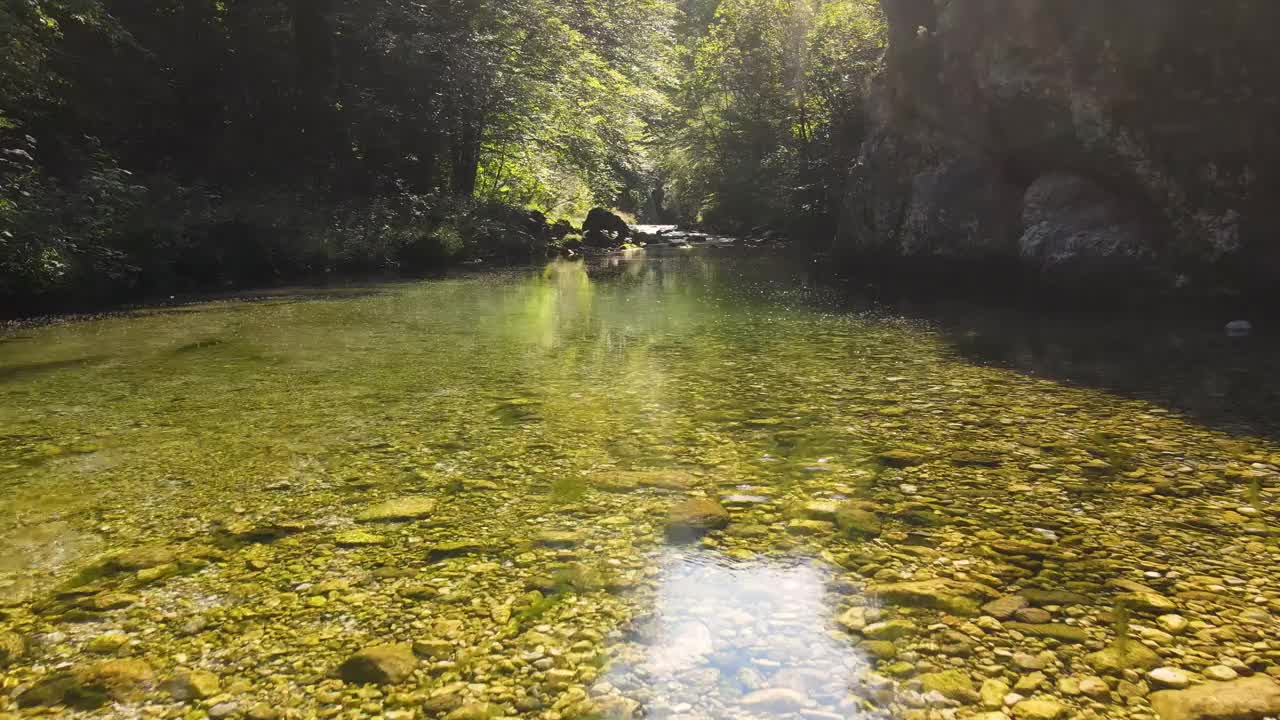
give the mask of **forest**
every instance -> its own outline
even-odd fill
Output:
[[[575,232],[591,207],[609,208],[642,221],[696,224],[730,233],[769,227],[807,238],[829,238],[848,172],[864,135],[866,88],[884,53],[886,26],[877,0],[170,0],[139,4],[118,0],[6,0],[0,7],[0,298],[32,308],[102,303],[179,293],[343,276],[428,271],[467,259],[529,260],[577,238]]]

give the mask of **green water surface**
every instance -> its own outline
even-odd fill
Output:
[[[782,257],[723,249],[630,255],[324,293],[299,291],[11,330],[0,341],[0,715],[121,717],[565,718],[584,717],[739,718],[968,717],[993,710],[1023,717],[1153,717],[1151,693],[1175,682],[1146,672],[1158,666],[1183,674],[1187,685],[1280,674],[1280,558],[1273,505],[1280,453],[1265,423],[1273,397],[1254,378],[1269,356],[1194,332],[1176,342],[1219,347],[1214,359],[1179,367],[1163,346],[1069,332],[1026,344],[1025,326],[1000,317],[962,326],[928,315],[854,304]],[[723,503],[731,522],[692,543],[668,540],[669,510],[693,498]],[[363,647],[400,644],[411,666],[376,683],[358,682],[341,664]],[[1125,637],[1148,652],[1115,663],[1117,605],[1134,609]],[[216,679],[194,695],[185,685],[194,671]],[[397,516],[385,503],[408,499],[418,509]]]

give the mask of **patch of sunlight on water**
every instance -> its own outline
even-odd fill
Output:
[[[802,710],[815,719],[827,712],[839,717],[862,716],[850,689],[861,684],[867,663],[833,619],[839,597],[832,587],[836,573],[824,562],[803,558],[731,558],[714,551],[671,549],[661,554],[653,597],[647,600],[648,614],[638,620],[629,645],[621,649],[605,680],[635,697],[644,699],[648,717],[764,718],[789,716]]]

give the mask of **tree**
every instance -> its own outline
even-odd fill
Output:
[[[688,3],[686,13],[683,62],[686,74],[677,92],[676,110],[668,120],[671,130],[664,171],[676,205],[687,215],[727,229],[742,231],[758,225],[786,226],[804,232],[818,232],[829,219],[861,131],[861,100],[885,43],[885,25],[874,0],[722,0],[707,22],[707,3]]]

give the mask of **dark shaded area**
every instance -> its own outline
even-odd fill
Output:
[[[1258,435],[1280,440],[1280,343],[1273,337],[1228,337],[1219,325],[1204,317],[1131,316],[1119,317],[1095,314],[1039,314],[989,308],[962,308],[951,306],[907,310],[938,323],[957,352],[971,362],[990,364],[1066,383],[1101,388],[1113,393],[1148,401],[1184,414],[1198,422],[1233,435]]]
[[[497,194],[476,197],[482,146],[509,112],[534,109],[508,106],[514,89],[503,85],[507,64],[536,61],[561,48],[555,43],[509,48],[513,36],[540,35],[539,26],[556,18],[532,13],[532,6],[475,0],[334,3],[330,0],[272,0],[265,2],[55,0],[0,5],[0,316],[22,316],[115,304],[169,294],[256,287],[382,272],[417,273],[476,258],[522,261],[544,257],[551,228]]]
[[[93,355],[73,359],[20,364],[6,367],[0,367],[0,383],[6,383],[18,380],[25,380],[32,376],[64,369],[75,368],[105,360],[109,356],[101,355]]]
[[[979,0],[946,4],[927,0],[882,0],[891,37],[883,68],[872,87],[871,131],[852,173],[836,249],[853,258],[897,258],[905,265],[972,264],[989,284],[1023,283],[1026,274],[1048,289],[1100,294],[1151,288],[1178,294],[1271,296],[1280,259],[1276,237],[1280,222],[1274,200],[1280,184],[1280,139],[1275,78],[1280,52],[1272,30],[1280,20],[1280,4],[1255,0],[1165,0],[1158,2]],[[982,266],[988,256],[1004,262]]]
[[[813,274],[842,291],[844,305],[926,322],[940,330],[959,355],[970,362],[996,366],[1072,385],[1094,387],[1156,404],[1233,435],[1258,435],[1280,440],[1280,338],[1268,333],[1270,313],[1246,314],[1240,303],[1139,303],[1123,308],[1095,300],[1081,308],[1030,302],[1029,293],[983,282],[981,276],[969,276],[969,284],[958,285],[935,275],[936,284],[916,282],[887,285],[832,279],[823,269]],[[1257,327],[1249,337],[1230,337],[1224,329],[1228,321],[1250,319]]]
[[[834,311],[852,311],[925,323],[937,329],[960,357],[972,363],[1001,367],[1066,384],[1095,388],[1156,404],[1231,435],[1257,435],[1280,441],[1280,338],[1273,333],[1272,312],[1249,313],[1239,301],[1216,303],[1160,302],[1117,307],[1114,302],[1084,309],[1035,303],[1027,294],[986,281],[982,275],[961,275],[963,282],[948,282],[943,275],[884,276],[872,284],[864,274],[854,278],[834,274],[829,264],[774,253],[736,250],[719,274],[720,281],[744,287],[764,287],[775,302],[797,302]],[[1242,319],[1252,321],[1255,333],[1246,337],[1228,337],[1226,323]]]
[[[120,304],[118,310],[103,312],[74,314],[77,305],[70,305],[64,309],[70,314],[31,317],[10,322],[9,327],[16,328],[38,326],[50,323],[93,321],[107,317],[127,315],[182,315],[215,311],[231,313],[248,311],[251,304],[267,303],[286,304],[320,301],[333,301],[375,296],[385,292],[375,287],[344,289],[318,287],[303,289],[288,289],[268,292],[203,294],[195,294],[156,299],[151,302],[130,305]],[[28,339],[32,336],[0,337],[0,342]]]
[[[206,349],[210,349],[225,345],[227,341],[219,338],[209,338],[182,345],[174,350],[174,354],[187,354]]]

